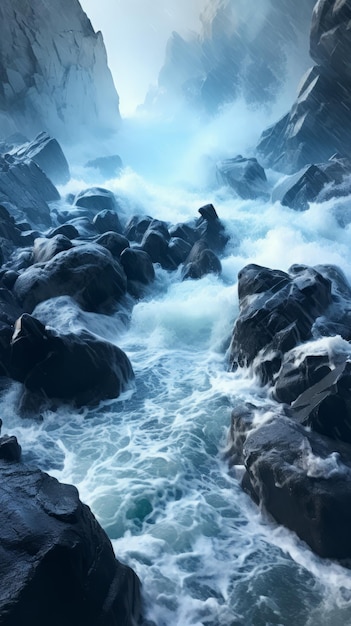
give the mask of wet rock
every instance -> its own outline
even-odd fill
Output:
[[[79,237],[79,233],[77,229],[71,224],[63,224],[51,230],[46,234],[47,239],[48,238],[52,238],[56,236],[57,235],[63,235],[69,239],[71,240],[76,238]]]
[[[81,207],[89,210],[89,213],[94,215],[105,210],[116,212],[117,208],[117,203],[114,194],[110,191],[104,188],[96,187],[88,188],[82,191],[75,196],[74,203],[75,207]]]
[[[244,199],[269,198],[267,178],[264,169],[258,162],[256,158],[243,158],[240,154],[239,156],[221,161],[217,165],[217,176],[220,181],[232,188],[237,195]]]
[[[222,253],[229,240],[229,236],[225,233],[225,229],[219,218],[215,209],[211,203],[199,208],[200,217],[196,223],[196,229],[198,234],[198,238],[204,241],[209,249],[216,253]]]
[[[15,461],[16,462],[20,461],[21,455],[21,447],[18,442],[17,438],[14,436],[3,435],[5,436],[0,437],[0,460],[8,461],[11,462]]]
[[[189,224],[185,223],[179,223],[169,228],[169,233],[171,238],[175,238],[183,240],[187,243],[192,247],[199,237],[199,235],[194,223]]]
[[[24,384],[26,394],[33,394],[43,402],[49,399],[56,399],[79,406],[97,404],[102,400],[118,397],[134,376],[131,364],[125,353],[116,346],[100,338],[85,330],[75,333],[61,334],[44,326],[40,321],[24,313],[17,321],[11,343],[11,376]]]
[[[95,243],[100,245],[110,252],[115,259],[119,259],[120,256],[123,251],[130,246],[129,241],[122,235],[115,232],[106,232],[95,239]]]
[[[71,249],[73,246],[72,242],[66,236],[57,234],[50,239],[44,238],[39,238],[35,239],[34,243],[33,252],[33,263],[44,263],[50,260],[55,256],[61,252],[67,250]]]
[[[142,291],[141,287],[150,284],[155,279],[155,271],[150,256],[142,250],[138,250],[130,248],[125,248],[120,256],[120,261],[128,280],[128,289],[133,295],[137,295],[139,296]]]
[[[199,279],[205,275],[210,274],[208,273],[220,274],[222,269],[220,261],[216,255],[208,246],[206,241],[201,240],[196,242],[192,248],[189,255],[186,260],[182,269],[182,279],[184,280],[189,278],[194,279]]]
[[[181,264],[185,262],[191,251],[192,246],[188,243],[182,239],[178,237],[172,237],[168,244],[168,256],[169,262],[175,269]]]
[[[120,624],[131,626],[138,621],[140,610],[140,587],[138,578],[130,568],[122,564],[115,558],[110,540],[99,525],[88,507],[79,500],[78,491],[74,486],[59,483],[56,479],[39,470],[20,463],[0,460],[0,484],[1,570],[0,613],[3,626],[22,626],[30,621],[39,626],[58,625],[75,626],[80,623],[89,626],[113,626]]]
[[[263,133],[258,148],[258,152],[265,165],[289,174],[296,172],[306,165],[327,161],[333,154],[338,153],[350,159],[351,153],[348,137],[351,131],[351,121],[350,117],[351,101],[350,78],[351,72],[349,60],[351,45],[351,39],[349,30],[350,12],[348,3],[337,0],[318,0],[313,11],[310,41],[311,54],[317,65],[310,69],[302,79],[298,96],[289,113],[275,125]]]
[[[235,325],[230,350],[230,363],[232,368],[250,365],[263,348],[268,353],[271,349],[274,356],[277,351],[284,353],[286,348],[290,349],[299,343],[306,341],[312,337],[312,328],[316,318],[323,314],[332,302],[331,287],[331,281],[323,276],[313,268],[294,266],[290,269],[290,274],[285,273],[278,270],[271,270],[252,264],[239,271],[239,281],[238,285],[240,313]]]
[[[93,224],[98,232],[102,234],[106,232],[112,231],[121,234],[123,229],[116,211],[106,210],[101,211],[95,216],[93,220]]]
[[[16,148],[11,154],[23,160],[30,160],[34,161],[54,184],[65,185],[70,179],[70,173],[68,163],[60,146],[56,139],[49,136],[46,132],[41,132],[34,140]]]
[[[351,558],[351,540],[349,530],[351,522],[351,446],[307,430],[302,426],[283,416],[253,430],[246,439],[243,452],[247,474],[245,483],[249,491],[277,521],[293,531],[320,556],[335,559]]]
[[[152,220],[149,225],[141,241],[140,248],[149,255],[153,263],[159,263],[164,269],[172,269],[170,266],[168,256],[168,245],[170,237],[166,223],[158,220]]]
[[[306,387],[292,403],[290,413],[291,417],[301,423],[310,427],[314,431],[334,439],[351,443],[351,358],[334,363],[331,361],[322,365],[320,369],[315,368],[312,373],[314,378],[314,383]]]
[[[276,186],[273,190],[272,195],[272,202],[279,202],[283,205],[299,211],[303,211],[309,209],[309,203],[317,200],[318,196],[324,187],[329,181],[329,179],[319,166],[311,165],[304,168],[292,176],[286,177],[280,182]]]
[[[14,292],[25,312],[32,312],[36,305],[45,300],[63,295],[68,295],[73,297],[84,310],[94,311],[109,310],[117,304],[126,292],[126,277],[120,264],[107,250],[93,244],[84,244],[62,252],[46,263],[30,267],[19,276],[14,287]]]
[[[141,243],[143,237],[149,226],[153,220],[153,218],[149,216],[141,215],[135,215],[130,218],[125,227],[124,231],[124,235],[128,240],[138,242],[136,243]]]

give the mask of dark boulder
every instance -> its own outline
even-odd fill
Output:
[[[335,155],[328,160],[328,162],[315,165],[309,165],[298,172],[279,181],[273,190],[271,198],[273,202],[279,201],[284,205],[288,206],[296,210],[308,210],[310,202],[320,202],[335,197],[340,197],[348,195],[351,191],[351,187],[347,177],[351,175],[351,163],[349,159],[341,158]]]
[[[192,246],[183,239],[178,237],[171,237],[171,238],[168,244],[168,256],[169,262],[175,269],[181,264],[185,262],[191,251]]]
[[[30,160],[34,161],[54,184],[58,184],[65,185],[70,179],[70,173],[68,164],[63,152],[57,140],[49,136],[46,132],[41,132],[34,140],[16,148],[12,153],[17,157],[23,160]]]
[[[222,269],[220,261],[214,252],[208,247],[207,242],[203,240],[200,240],[194,244],[186,260],[182,269],[182,279],[184,280],[189,278],[194,279],[199,279],[204,276],[211,273],[220,274]]]
[[[289,274],[276,270],[272,270],[251,264],[242,269],[239,273],[239,281],[238,286],[240,313],[235,325],[230,350],[230,363],[232,368],[250,365],[257,356],[261,350],[272,351],[273,356],[278,352],[284,353],[299,343],[306,341],[312,337],[312,328],[316,318],[323,314],[332,302],[331,281],[314,269],[303,266],[292,266]]]
[[[315,165],[309,165],[304,168],[295,174],[287,177],[277,184],[272,193],[272,202],[281,202],[281,204],[296,210],[301,211],[307,210],[311,201],[316,201],[323,188],[329,181],[327,176],[322,169]]]
[[[290,412],[291,417],[301,423],[308,426],[314,431],[334,439],[344,441],[351,444],[351,360],[344,359],[340,362],[327,361],[327,355],[325,355],[325,363],[312,371],[313,377],[313,384],[306,386],[299,396],[292,402]]]
[[[127,248],[129,248],[129,241],[122,235],[115,232],[110,232],[108,231],[101,235],[95,239],[95,243],[103,247],[110,252],[115,259],[119,259],[122,252]]]
[[[328,353],[312,354],[307,354],[302,358],[299,359],[295,350],[291,350],[285,357],[281,368],[276,378],[274,386],[274,398],[279,402],[291,404],[307,389],[313,386],[330,373],[331,369],[335,365],[331,361]]]
[[[93,219],[93,224],[98,232],[102,234],[106,232],[112,231],[121,234],[122,232],[122,226],[119,219],[118,214],[114,211],[105,209],[105,210],[99,212]]]
[[[80,501],[77,489],[73,486],[59,483],[56,479],[37,469],[15,462],[0,459],[0,524],[1,564],[0,619],[2,626],[24,626],[30,622],[39,626],[75,626],[79,625],[92,626],[115,626],[119,624],[131,626],[137,623],[140,610],[140,587],[138,578],[132,570],[116,560],[110,540],[99,525],[88,507]]]
[[[217,179],[230,187],[240,197],[244,199],[269,198],[267,178],[264,169],[258,162],[256,158],[243,158],[241,155],[221,161],[217,164]]]
[[[253,430],[248,436],[244,445],[244,460],[247,473],[244,484],[251,495],[261,503],[277,522],[292,530],[320,556],[335,559],[351,558],[351,446],[307,430],[302,426],[282,416]]]
[[[198,235],[198,239],[205,241],[209,249],[216,253],[222,253],[229,240],[229,236],[225,233],[225,229],[219,218],[213,204],[208,204],[200,207],[199,212],[201,217],[196,221],[196,228]]]
[[[5,436],[0,437],[0,460],[7,461],[13,461],[17,462],[20,461],[21,455],[21,447],[18,442],[17,438],[14,436],[3,435]]]
[[[24,384],[25,389],[24,396],[33,394],[43,402],[53,399],[71,403],[76,406],[95,405],[102,400],[118,397],[134,376],[130,361],[123,351],[116,346],[84,330],[77,333],[60,334],[45,326],[36,319],[24,313],[17,321],[11,344],[11,376]]]
[[[85,165],[86,168],[93,168],[97,170],[103,177],[108,178],[114,178],[120,174],[123,167],[123,163],[121,157],[118,155],[109,155],[111,156],[98,157],[94,159],[88,161]]]
[[[195,226],[195,222],[190,224],[184,223],[179,223],[170,227],[169,232],[171,238],[181,239],[187,243],[191,246],[198,240],[199,236],[198,232]]]
[[[168,228],[166,223],[158,220],[152,220],[144,234],[140,246],[141,250],[147,253],[151,259],[153,263],[159,263],[164,269],[173,269],[170,265],[168,257],[168,245],[170,238]]]
[[[33,249],[33,263],[44,263],[50,260],[59,253],[63,251],[71,249],[73,246],[72,242],[66,236],[58,234],[53,237],[49,239],[45,238],[39,238],[35,239]]]
[[[125,227],[124,231],[124,235],[128,240],[138,242],[136,243],[141,243],[143,237],[149,226],[153,220],[153,218],[149,216],[141,215],[133,215],[128,221]]]
[[[46,263],[29,267],[18,278],[14,287],[14,293],[26,312],[32,312],[36,305],[45,300],[63,295],[68,295],[73,297],[84,310],[94,311],[109,310],[126,294],[126,277],[120,263],[106,250],[100,246],[92,244],[83,244],[69,250],[62,252]]]
[[[82,191],[75,196],[74,203],[75,207],[81,207],[87,209],[91,213],[95,214],[101,212],[99,211],[107,210],[115,212],[117,209],[117,203],[114,194],[110,191],[106,189],[98,187],[88,188]]]
[[[69,239],[71,240],[76,238],[79,237],[79,233],[77,229],[71,224],[63,224],[46,233],[46,237],[49,238],[55,237],[57,235],[63,235]]]
[[[143,291],[142,287],[151,283],[155,277],[155,273],[153,265],[149,255],[142,250],[138,250],[130,248],[125,248],[121,254],[120,261],[128,280],[128,290],[134,295],[139,296]]]

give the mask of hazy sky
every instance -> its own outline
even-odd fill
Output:
[[[80,0],[82,7],[90,19],[95,30],[102,30],[108,55],[109,65],[114,77],[115,84],[120,97],[120,106],[122,113],[129,113],[139,104],[143,101],[150,84],[156,83],[158,72],[163,64],[166,42],[173,29],[184,33],[187,30],[199,30],[199,14],[207,0]]]

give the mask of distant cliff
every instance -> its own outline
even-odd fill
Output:
[[[0,139],[17,130],[32,138],[37,132],[44,130],[64,141],[81,138],[85,133],[98,134],[114,131],[118,128],[120,118],[118,97],[108,65],[105,47],[101,33],[96,33],[77,0],[31,0],[27,2],[20,0],[1,0],[0,7]]]
[[[262,0],[258,3],[253,0],[209,0],[201,17],[202,25],[201,33],[184,38],[178,33],[174,32],[168,42],[165,61],[159,75],[158,88],[155,93],[149,95],[148,100],[172,99],[181,97],[194,105],[202,107],[210,113],[215,112],[222,105],[241,97],[251,104],[271,103],[281,91],[286,81],[290,79],[296,84],[299,76],[309,66],[308,35],[312,11],[315,0]]]

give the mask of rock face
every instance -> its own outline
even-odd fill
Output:
[[[2,0],[0,10],[0,128],[3,136],[19,131],[30,137],[43,130],[66,142],[83,137],[89,132],[98,136],[118,129],[119,119],[118,98],[107,63],[106,53],[101,33],[95,33],[89,20],[77,0],[59,0],[53,9],[43,0],[34,0],[28,4],[18,0]]]
[[[349,61],[351,46],[350,24],[351,20],[351,3],[347,0],[319,0],[313,11],[310,39],[310,53],[316,64],[303,78],[297,99],[290,112],[276,124],[263,133],[258,147],[258,151],[265,164],[278,170],[289,174],[295,172],[307,164],[327,161],[333,154],[337,153],[350,158],[351,151],[348,139],[351,131],[351,91],[350,87],[351,65]]]
[[[325,265],[309,268],[305,266],[292,266],[288,273],[249,264],[239,273],[239,292],[240,314],[235,324],[230,352],[232,367],[251,367],[262,383],[268,386],[267,405],[238,404],[233,411],[227,454],[230,465],[243,464],[246,470],[242,484],[256,502],[260,502],[275,519],[297,533],[319,555],[330,558],[342,559],[351,558],[351,545],[349,538],[351,495],[351,375],[350,316],[351,289],[341,271],[336,267]]]
[[[3,626],[24,626],[30,622],[37,625],[68,626],[116,626],[120,624],[131,626],[137,622],[140,608],[139,581],[132,570],[115,559],[110,541],[93,516],[89,508],[80,501],[77,489],[70,485],[61,484],[54,478],[40,471],[19,463],[0,460],[0,492],[1,560],[0,621]]]
[[[287,73],[294,73],[298,67],[301,73],[308,68],[308,51],[306,43],[314,0],[285,1],[271,0],[259,4],[245,0],[234,1],[228,0],[212,0],[207,5],[201,17],[202,29],[199,36],[184,38],[177,33],[173,33],[167,46],[165,63],[159,74],[159,92],[153,95],[157,102],[167,97],[167,103],[171,106],[174,99],[182,98],[213,113],[222,105],[242,96],[249,103],[268,103],[274,100],[282,86]]]

